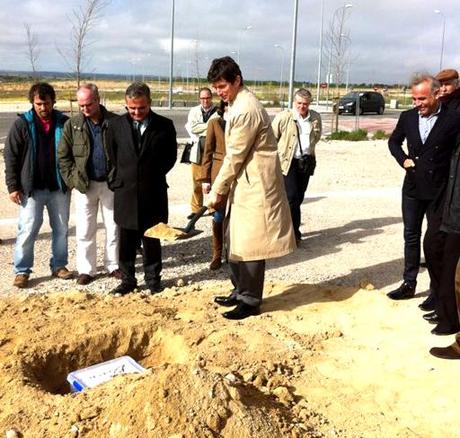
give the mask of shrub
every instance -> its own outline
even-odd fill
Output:
[[[389,138],[389,134],[382,130],[378,130],[374,133],[373,138],[375,140],[380,140],[387,139]]]
[[[356,141],[360,141],[367,140],[368,131],[364,129],[357,129],[359,130],[351,131],[352,132],[344,131],[339,131],[331,133],[327,138],[327,139],[332,140],[339,140]]]

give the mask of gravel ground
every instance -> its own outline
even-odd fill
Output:
[[[400,189],[403,175],[402,171],[390,155],[385,141],[347,142],[331,142],[321,141],[317,147],[318,166],[315,174],[312,178],[302,208],[302,228],[303,238],[300,248],[289,256],[267,262],[266,280],[273,282],[348,285],[357,285],[363,282],[371,282],[376,287],[386,292],[401,281],[403,247],[400,205]],[[228,279],[226,267],[214,273],[208,269],[211,253],[210,231],[211,217],[204,217],[196,224],[202,233],[191,239],[172,243],[165,243],[163,247],[163,279],[166,287],[174,286],[178,279],[183,279],[186,283],[209,282]],[[68,281],[51,278],[48,266],[50,250],[49,227],[45,222],[36,245],[34,271],[31,277],[29,292],[44,292],[78,289],[104,293],[117,285],[117,281],[101,274],[95,282],[85,287],[77,286],[74,280]],[[3,199],[0,223],[0,236],[3,240],[0,250],[0,274],[4,280],[0,286],[0,295],[16,291],[13,287],[12,261],[15,235],[17,208],[8,200],[3,180],[0,195]],[[190,187],[191,183],[190,168],[178,162],[168,176],[170,207],[170,224],[184,227],[189,209]],[[75,218],[72,214],[69,244],[69,269],[75,269]],[[423,271],[419,277],[419,293],[428,289],[428,275]],[[138,277],[140,288],[144,286],[140,256],[138,262]],[[103,228],[98,233],[98,244],[100,257],[102,253]],[[2,171],[4,167],[3,159],[0,164]]]

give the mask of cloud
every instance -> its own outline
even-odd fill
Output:
[[[460,53],[456,47],[459,39],[460,5],[459,0],[426,0],[387,0],[383,2],[371,2],[367,0],[350,1],[354,6],[348,10],[344,29],[349,36],[352,56],[349,75],[351,82],[406,82],[414,70],[424,69],[435,73],[439,68],[442,24],[442,15],[434,13],[434,9],[441,9],[446,19],[444,66],[460,68]],[[235,0],[216,0],[205,2],[194,0],[175,0],[175,68],[193,75],[197,65],[202,76],[214,57],[229,55],[239,58],[245,77],[278,80],[284,55],[283,77],[288,78],[290,60],[294,1],[266,0],[262,2]],[[112,0],[91,32],[88,39],[89,71],[126,74],[132,74],[134,69],[148,70],[150,74],[167,75],[169,70],[170,33],[171,29],[171,2],[162,0],[138,0],[134,3],[123,0]],[[1,0],[0,21],[15,25],[3,26],[0,36],[0,55],[4,69],[29,69],[25,50],[24,22],[30,24],[40,43],[40,65],[42,69],[66,70],[66,65],[55,48],[68,49],[71,30],[69,17],[75,7],[82,4],[84,0],[25,0],[21,1]],[[312,2],[299,2],[296,67],[296,81],[316,81],[321,23],[321,1]],[[326,33],[333,12],[344,5],[344,1],[328,0],[324,2],[324,29]],[[323,77],[327,70],[326,46],[323,52]],[[275,44],[281,45],[283,50],[275,48]]]

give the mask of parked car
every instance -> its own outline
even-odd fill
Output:
[[[346,113],[356,114],[356,107],[358,96],[359,94],[359,114],[362,114],[370,112],[374,112],[380,115],[384,113],[385,107],[385,102],[383,97],[380,93],[371,91],[365,92],[350,92],[340,99],[338,103],[338,110],[339,114]]]

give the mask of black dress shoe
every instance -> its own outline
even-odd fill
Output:
[[[419,306],[420,309],[424,311],[435,311],[436,299],[435,295],[433,291],[430,291],[429,295],[428,296]]]
[[[149,286],[149,288],[152,294],[156,294],[161,292],[164,290],[164,286],[160,283],[162,282],[157,282],[159,283],[154,283],[153,285]]]
[[[457,333],[460,331],[460,327],[449,327],[443,326],[439,323],[436,327],[431,330],[431,333],[437,335],[452,335]]]
[[[435,347],[431,348],[429,352],[434,356],[443,359],[452,359],[450,360],[460,359],[460,352],[457,351],[454,347],[450,346],[446,347]]]
[[[222,306],[229,307],[238,305],[239,302],[234,295],[230,294],[232,295],[226,296],[217,296],[214,298],[214,302]]]
[[[423,318],[427,321],[432,324],[438,324],[440,321],[440,319],[436,312],[434,311],[423,315]]]
[[[134,285],[136,284],[124,283],[123,282],[115,288],[108,292],[112,295],[125,295],[134,291],[134,289],[138,286]]]
[[[401,300],[413,298],[415,294],[415,290],[416,286],[403,282],[398,288],[388,293],[387,295],[390,299],[397,300]]]
[[[243,302],[239,302],[236,308],[230,311],[223,313],[223,317],[227,319],[234,320],[239,320],[247,318],[247,317],[260,314],[260,306],[252,306],[247,304]]]

